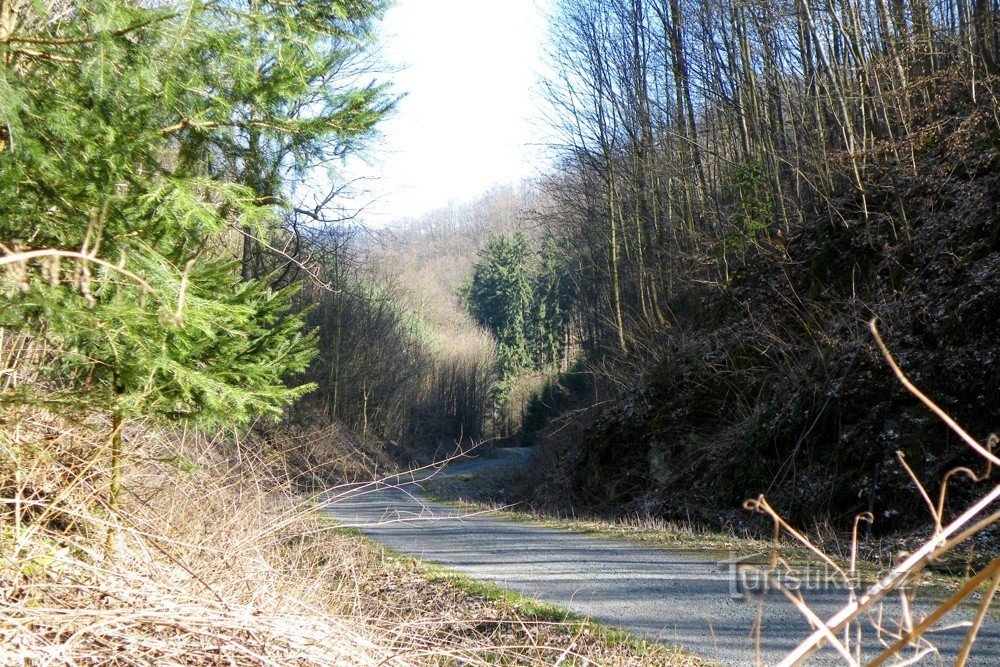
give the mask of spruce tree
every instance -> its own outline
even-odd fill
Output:
[[[538,266],[533,278],[533,308],[530,328],[536,362],[541,367],[557,367],[561,361],[565,350],[567,333],[569,329],[574,287],[567,267],[565,252],[553,234],[549,233],[543,237],[538,257]]]
[[[480,251],[478,261],[474,268],[467,296],[468,311],[478,323],[490,331],[496,337],[498,354],[499,400],[504,400],[518,374],[532,367],[529,327],[532,307],[531,256],[528,240],[521,232],[511,237],[491,234],[485,247]]]
[[[112,416],[112,507],[121,470],[121,426],[138,415],[180,419],[204,425],[241,423],[263,413],[276,414],[309,387],[286,387],[282,378],[304,369],[315,349],[299,318],[289,311],[290,290],[271,291],[263,281],[242,279],[233,230],[250,230],[259,238],[280,213],[282,172],[326,151],[347,150],[386,110],[378,87],[334,89],[332,84],[338,46],[362,37],[381,3],[354,0],[347,2],[198,1],[138,4],[111,0],[0,4],[0,241],[6,259],[0,285],[5,298],[0,327],[29,339],[47,355],[36,358],[38,382],[15,387],[0,396],[5,403],[40,404],[73,413],[103,412]],[[276,174],[264,187],[260,179],[230,179],[225,164],[252,166],[254,173]],[[282,145],[287,151],[260,151],[261,145]]]

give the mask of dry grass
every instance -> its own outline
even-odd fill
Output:
[[[623,636],[599,633],[583,622],[539,618],[525,607],[430,575],[416,563],[387,554],[352,536],[337,531],[300,495],[275,449],[229,437],[165,436],[136,424],[125,433],[129,451],[120,512],[113,517],[106,502],[108,472],[102,436],[110,426],[98,420],[73,425],[44,413],[5,414],[0,429],[0,665],[224,665],[595,664],[698,664],[677,653]]]
[[[297,511],[298,502],[289,485],[276,484],[269,463],[236,446],[224,457],[217,452],[223,442],[192,437],[177,443],[135,427],[130,433],[131,452],[120,514],[112,517],[105,502],[107,473],[102,448],[89,436],[109,430],[99,422],[71,426],[49,416],[32,414],[3,429],[4,517],[0,574],[5,594],[0,601],[0,663],[41,664],[321,664],[377,662],[386,657],[358,625],[315,609],[343,609],[345,579],[324,559],[336,553],[343,563],[357,559],[348,542],[331,542],[328,556],[296,537],[318,529]]]

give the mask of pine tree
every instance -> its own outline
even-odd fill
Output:
[[[500,235],[491,235],[485,247],[480,251],[478,261],[474,268],[467,296],[468,311],[478,323],[493,333],[497,341],[498,356],[499,402],[505,398],[518,374],[532,367],[529,329],[532,305],[531,254],[527,239],[521,232],[511,237]]]
[[[3,402],[41,404],[67,412],[102,412],[112,415],[112,508],[121,471],[121,427],[126,420],[143,415],[208,424],[238,424],[264,413],[276,414],[309,387],[286,387],[282,378],[304,369],[315,349],[311,336],[303,334],[301,319],[289,312],[290,290],[272,291],[263,282],[244,279],[232,251],[232,229],[247,229],[260,238],[278,215],[283,171],[325,151],[347,150],[386,110],[378,87],[335,91],[331,83],[338,45],[363,35],[380,2],[188,2],[139,4],[109,0],[81,2],[0,3],[0,241],[7,257],[0,287],[6,297],[0,327],[33,340],[36,349],[51,351],[38,361],[38,383],[17,387],[0,396]],[[222,167],[228,162],[275,175],[265,188],[259,178],[234,183]],[[261,145],[283,146],[286,150],[261,154]]]

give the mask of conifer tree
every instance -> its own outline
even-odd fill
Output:
[[[531,256],[527,239],[521,232],[511,237],[491,234],[486,246],[479,252],[479,259],[474,269],[467,296],[468,311],[478,323],[493,333],[497,341],[498,356],[499,400],[503,401],[517,375],[524,370],[531,368],[532,362],[529,328],[532,307]]]
[[[44,404],[64,412],[102,412],[112,415],[112,507],[121,471],[121,426],[130,417],[151,416],[210,424],[237,424],[264,413],[277,413],[309,387],[286,387],[283,378],[306,367],[315,346],[289,308],[290,290],[272,291],[261,281],[243,279],[232,245],[233,229],[248,229],[258,238],[279,213],[283,172],[328,151],[348,150],[387,110],[382,90],[373,86],[335,90],[331,83],[341,44],[363,38],[381,3],[356,0],[345,2],[186,1],[141,4],[114,0],[0,3],[0,248],[7,257],[0,286],[5,298],[0,327],[28,338],[49,355],[37,358],[39,383],[14,388],[0,397],[5,402]],[[228,163],[271,176],[235,182],[222,167]],[[282,146],[282,150],[262,151],[261,146]]]
[[[566,339],[570,324],[574,287],[566,263],[566,253],[553,234],[548,233],[543,237],[538,259],[538,267],[533,278],[533,308],[530,328],[536,361],[540,367],[555,367],[561,362],[566,346]]]

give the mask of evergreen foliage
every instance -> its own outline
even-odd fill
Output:
[[[337,68],[363,47],[369,23],[381,10],[380,2],[233,2],[199,1],[140,4],[110,0],[0,4],[0,192],[0,240],[6,255],[35,251],[35,259],[7,263],[2,286],[6,299],[0,326],[33,341],[38,382],[14,387],[2,396],[3,401],[43,403],[81,412],[97,410],[114,414],[116,424],[130,417],[156,415],[210,425],[243,422],[263,413],[277,413],[309,387],[286,387],[281,378],[304,369],[315,351],[312,337],[303,333],[301,319],[289,313],[291,290],[271,291],[263,281],[247,280],[232,257],[234,230],[248,230],[259,239],[280,214],[286,175],[352,149],[389,107],[379,86],[336,87]]]
[[[532,252],[527,238],[522,232],[512,236],[492,235],[481,251],[465,296],[469,312],[477,322],[492,333],[497,340],[498,354],[499,401],[503,401],[518,376],[524,372],[552,366],[561,362],[564,353],[566,334],[569,328],[573,290],[562,249],[553,235],[546,235],[537,254]]]
[[[532,337],[529,330],[533,302],[531,256],[527,238],[519,233],[511,237],[491,234],[486,246],[479,252],[479,260],[475,266],[468,290],[467,301],[470,313],[479,324],[493,333],[497,341],[499,392],[500,401],[509,392],[512,382],[520,372],[531,367],[532,359],[530,344]]]
[[[567,336],[570,326],[575,289],[568,269],[565,250],[550,232],[543,237],[538,257],[538,265],[533,282],[533,293],[532,330],[536,364],[541,368],[558,366],[562,361],[566,350]]]
[[[760,237],[765,234],[774,221],[774,208],[766,192],[768,176],[761,162],[748,162],[735,166],[730,185],[734,195],[733,213],[729,223],[731,230],[726,240],[729,248],[738,251],[744,251],[758,245]]]

